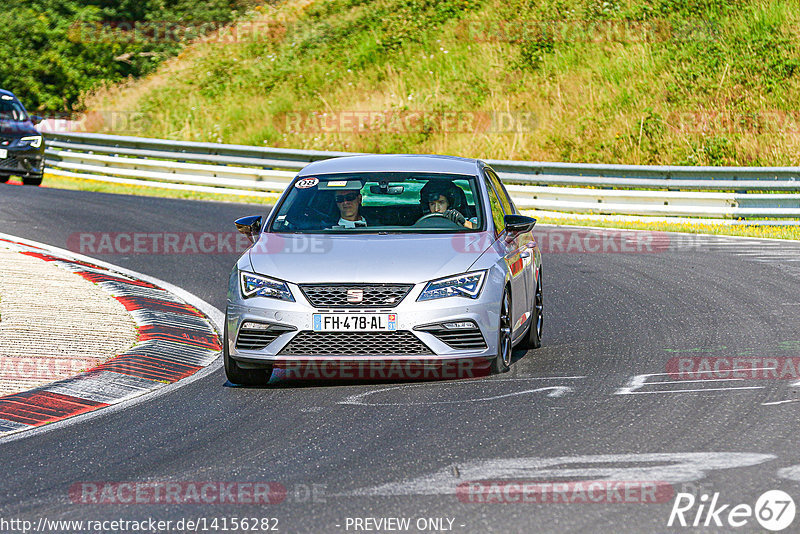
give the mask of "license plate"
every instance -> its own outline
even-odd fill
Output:
[[[4,159],[7,158],[7,149],[0,149],[0,159]]]
[[[335,314],[313,314],[313,330],[319,332],[330,332],[334,331],[355,332],[382,331],[393,331],[397,329],[397,318],[396,314],[357,314],[337,313]]]

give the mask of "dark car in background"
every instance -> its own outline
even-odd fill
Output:
[[[29,115],[21,103],[11,91],[0,89],[0,183],[4,183],[12,176],[19,176],[25,185],[40,185],[42,181],[44,162],[44,142],[42,134],[34,127],[42,121],[41,117]]]

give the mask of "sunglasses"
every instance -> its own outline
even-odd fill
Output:
[[[359,193],[352,192],[345,195],[336,195],[335,198],[336,203],[342,203],[346,201],[354,201],[359,195]]]

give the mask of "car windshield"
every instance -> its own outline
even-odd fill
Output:
[[[14,100],[10,100],[6,98],[0,97],[0,120],[21,122],[26,120],[26,114],[21,104]]]
[[[313,233],[386,232],[439,233],[469,232],[483,229],[484,217],[479,197],[476,177],[468,175],[408,172],[371,173],[329,174],[303,177],[293,182],[289,193],[280,205],[270,227],[271,232]]]

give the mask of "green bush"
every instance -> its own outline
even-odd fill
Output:
[[[114,82],[131,76],[137,77],[152,71],[164,59],[177,53],[196,29],[213,28],[213,23],[202,27],[199,22],[227,23],[247,8],[247,0],[122,0],[5,0],[0,19],[0,87],[13,91],[28,108],[42,112],[71,111],[83,93],[103,82]],[[179,30],[165,37],[165,30],[181,23],[186,24],[189,30]],[[132,23],[141,31],[125,31]]]

